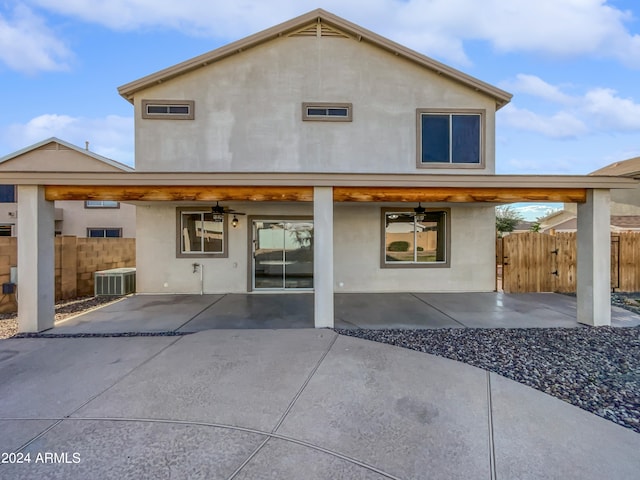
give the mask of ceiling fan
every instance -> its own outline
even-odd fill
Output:
[[[238,212],[228,207],[220,206],[218,200],[215,206],[213,206],[211,210],[213,218],[213,221],[218,222],[223,222],[225,214],[233,214],[232,224],[234,228],[238,225],[237,215],[247,215],[242,212]]]

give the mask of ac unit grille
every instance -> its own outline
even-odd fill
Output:
[[[121,268],[96,272],[94,273],[95,296],[113,296],[126,295],[135,292],[136,286],[136,268]]]

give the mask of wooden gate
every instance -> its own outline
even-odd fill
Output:
[[[502,284],[504,292],[509,293],[540,292],[551,292],[556,291],[557,277],[556,272],[557,266],[556,237],[532,232],[526,233],[509,235],[503,238],[503,255]]]
[[[497,245],[498,272],[502,270],[502,289],[508,293],[547,292],[571,293],[576,291],[577,267],[576,233],[565,232],[552,235],[530,232],[531,233],[512,234],[498,240]],[[640,232],[624,232],[611,235],[611,286],[613,291],[630,292],[640,292]]]

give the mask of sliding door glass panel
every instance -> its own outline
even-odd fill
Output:
[[[285,237],[284,225],[282,222],[260,221],[254,222],[254,240],[255,244],[254,257],[254,287],[257,289],[280,289],[284,288],[284,259]]]
[[[285,288],[289,289],[302,288],[313,288],[313,224],[309,222],[289,222],[285,224],[285,249],[284,254],[285,284]]]

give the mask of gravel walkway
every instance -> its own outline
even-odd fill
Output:
[[[547,329],[450,329],[428,330],[350,330],[335,329],[338,333],[412,349],[449,358],[494,372],[549,394],[640,433],[640,327],[628,328],[599,327],[595,328]]]

